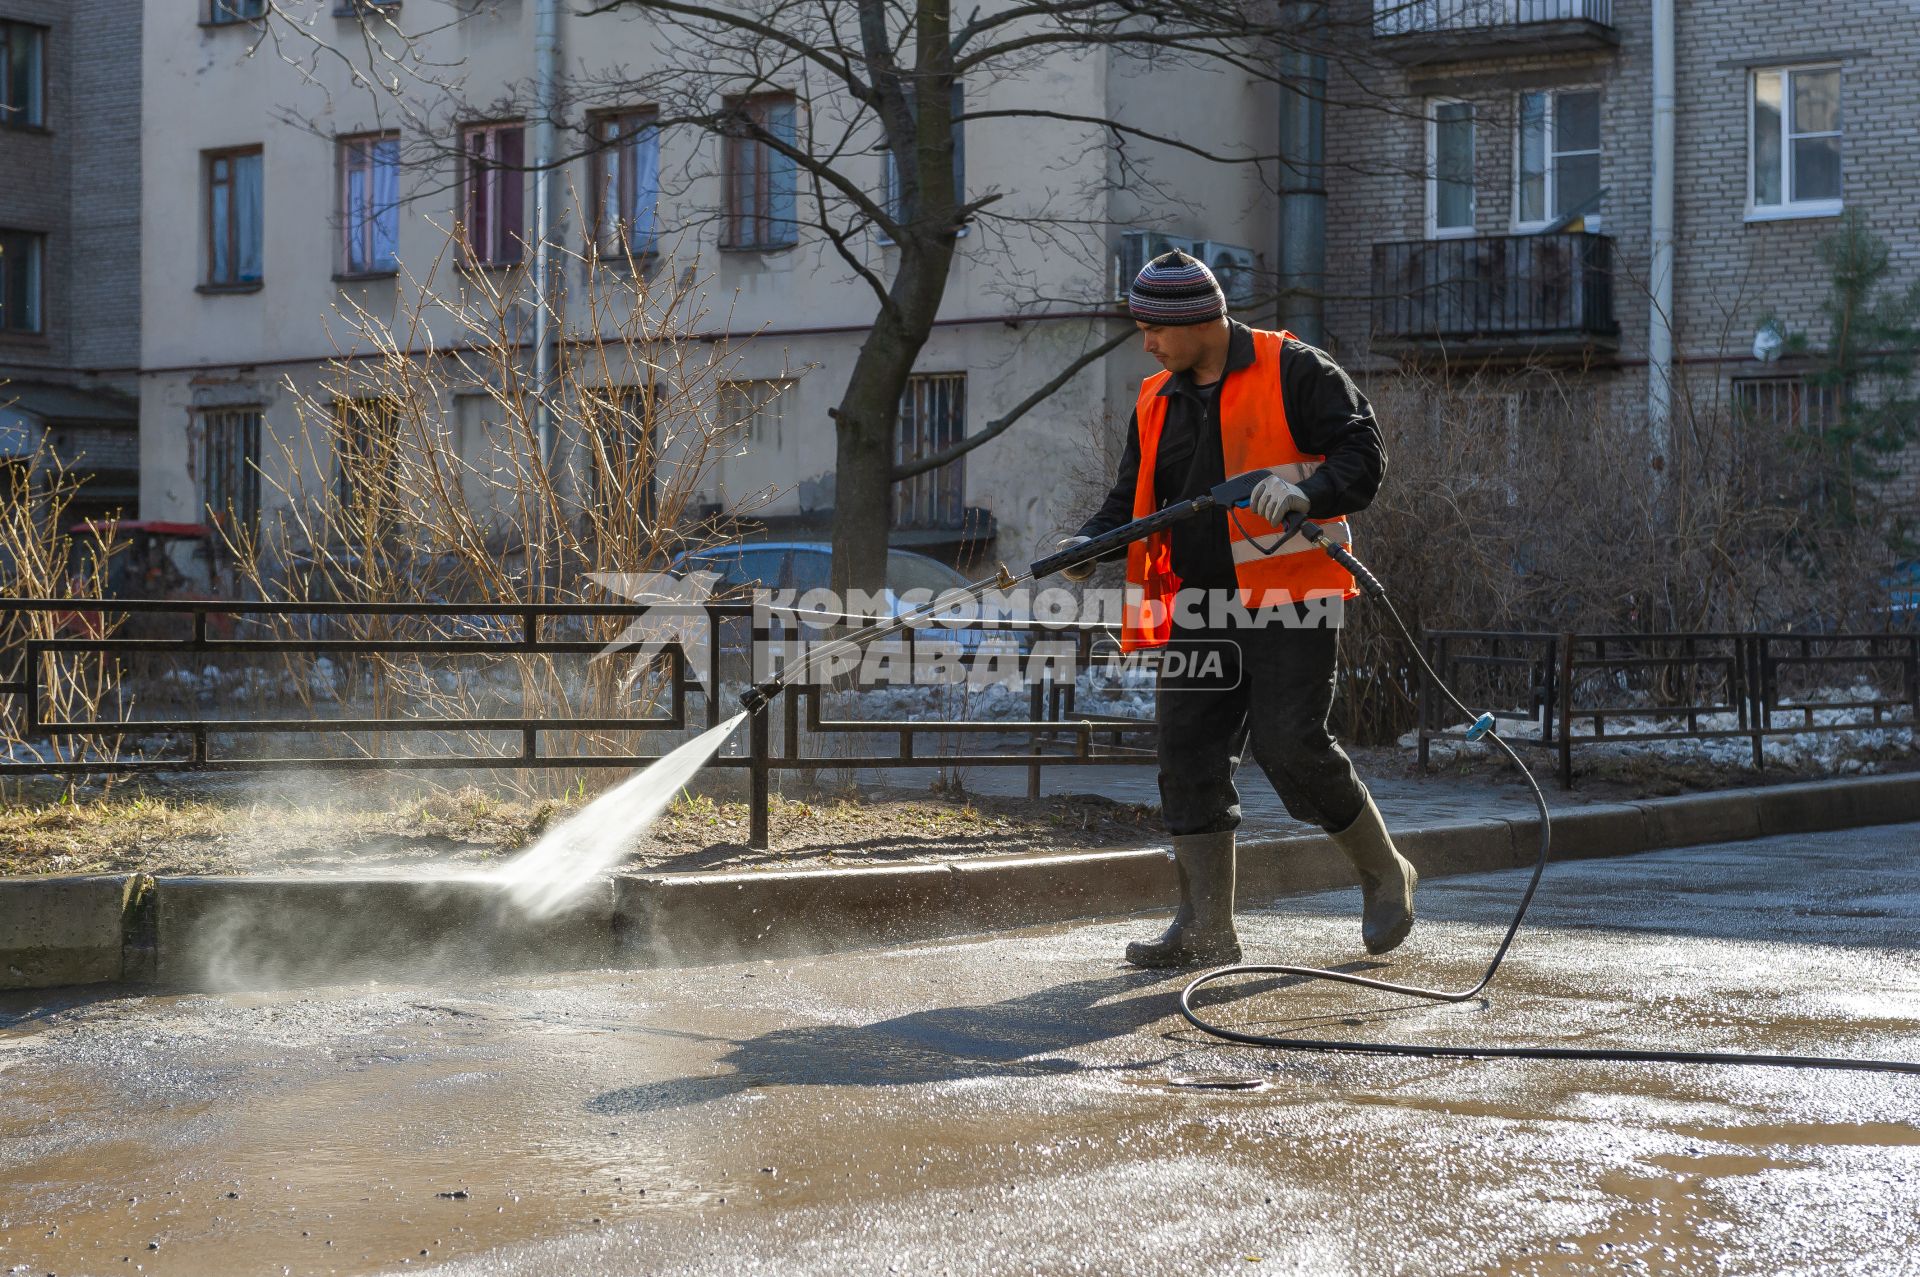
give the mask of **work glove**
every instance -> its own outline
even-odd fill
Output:
[[[1079,582],[1090,578],[1096,570],[1098,564],[1091,560],[1061,569],[1061,576],[1070,581]],[[1084,543],[1092,539],[1082,534],[1060,539],[1059,546],[1065,548]]]
[[[1275,474],[1270,474],[1254,488],[1249,500],[1250,508],[1269,523],[1277,527],[1288,514],[1296,512],[1304,513],[1310,508],[1310,500],[1299,487]]]

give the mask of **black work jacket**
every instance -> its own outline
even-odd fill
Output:
[[[1369,401],[1329,354],[1297,340],[1288,340],[1281,349],[1280,373],[1287,423],[1301,452],[1325,456],[1325,462],[1299,485],[1310,501],[1309,516],[1324,519],[1365,509],[1376,493],[1387,463],[1380,430]],[[1155,460],[1155,509],[1199,495],[1225,480],[1218,384],[1197,387],[1188,371],[1173,374],[1158,393],[1169,401]],[[1184,586],[1228,589],[1235,584],[1225,511],[1215,509],[1171,529],[1172,567]],[[1079,535],[1096,536],[1131,520],[1140,461],[1138,411],[1129,422],[1127,441],[1115,483],[1096,514],[1079,529]],[[1252,330],[1232,320],[1224,378],[1243,374],[1255,362]],[[1112,560],[1125,554],[1121,548],[1101,557]]]

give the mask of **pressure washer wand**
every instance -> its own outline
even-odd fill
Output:
[[[1226,480],[1206,493],[1172,505],[1033,562],[1023,575],[1015,576],[1003,566],[993,577],[974,582],[908,612],[873,622],[857,632],[808,653],[798,664],[750,688],[741,696],[741,708],[750,715],[762,712],[778,692],[816,661],[853,649],[859,649],[903,628],[935,619],[937,614],[976,600],[990,590],[1005,590],[1096,559],[1113,550],[1214,509],[1247,505],[1255,486],[1269,475],[1266,470],[1256,470]],[[1302,517],[1282,525],[1281,539],[1311,528],[1310,540],[1319,541],[1317,526],[1304,523]]]

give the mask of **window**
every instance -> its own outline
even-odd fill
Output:
[[[657,484],[654,418],[654,392],[651,386],[610,386],[585,394],[583,419],[593,456],[589,458],[594,502],[605,507],[617,502],[634,503],[641,521],[652,521],[657,508]]]
[[[1474,137],[1474,109],[1471,104],[1457,101],[1436,101],[1431,105],[1427,126],[1428,170],[1428,237],[1471,234],[1475,230]]]
[[[1822,435],[1839,424],[1841,395],[1836,387],[1811,383],[1800,375],[1734,379],[1730,388],[1734,423],[1734,454],[1749,481],[1765,496],[1804,505],[1824,502],[1828,477],[1816,454]]]
[[[390,396],[333,400],[335,462],[335,494],[339,514],[354,524],[371,517],[378,520],[388,512],[397,495],[393,490],[401,427],[400,404]]]
[[[12,21],[0,21],[0,124],[21,127],[38,127],[44,124],[44,65],[45,29]]]
[[[466,249],[473,263],[485,266],[508,266],[523,260],[525,231],[524,208],[524,129],[519,123],[470,126],[464,131],[464,232]]]
[[[1522,93],[1518,121],[1516,224],[1523,227],[1541,227],[1584,209],[1600,194],[1600,121],[1598,90],[1550,91]]]
[[[264,18],[267,10],[267,0],[209,0],[208,24],[221,25]]]
[[[657,250],[657,208],[659,192],[659,138],[653,110],[636,110],[595,116],[589,124],[595,147],[590,164],[593,242],[602,254],[620,258],[651,254]]]
[[[785,396],[795,383],[786,379],[723,381],[719,387],[720,428],[724,431],[740,430],[739,441],[750,445],[778,449],[783,444]]]
[[[343,271],[348,274],[378,274],[395,272],[398,223],[399,142],[396,134],[344,138],[340,143],[341,190],[344,242]]]
[[[948,374],[917,374],[911,377],[900,404],[894,455],[896,464],[925,457],[959,443],[965,436],[966,374]],[[892,526],[897,529],[924,528],[951,529],[964,525],[964,462],[956,461],[896,483],[893,488]]]
[[[200,419],[202,429],[200,469],[203,505],[210,520],[243,545],[258,532],[260,497],[259,469],[261,413],[254,407],[203,412]]]
[[[1758,69],[1751,76],[1750,154],[1751,158],[1750,216],[1825,215],[1841,210],[1841,69],[1837,66]]]
[[[245,149],[204,153],[207,188],[208,246],[206,284],[212,287],[246,288],[259,285],[262,279],[262,153],[259,146]]]
[[[797,182],[795,161],[761,139],[765,135],[791,147],[795,142],[795,101],[790,95],[761,95],[736,101],[731,106],[737,121],[726,138],[727,201],[726,206],[725,247],[755,249],[787,247],[797,242]]]
[[[0,230],[0,332],[22,334],[42,332],[42,287],[44,236],[33,232]]]
[[[951,102],[954,188],[958,199],[964,200],[965,184],[964,110],[964,86],[957,82],[952,85]],[[885,192],[885,208],[895,221],[909,221],[914,215],[903,201],[896,156],[889,147],[883,150],[883,177]],[[963,236],[968,229],[963,225],[956,233]],[[890,239],[882,235],[882,243],[891,243]]]

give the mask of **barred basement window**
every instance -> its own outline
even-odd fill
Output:
[[[203,505],[209,520],[242,545],[252,540],[258,531],[260,502],[259,456],[262,413],[257,408],[210,410],[201,414],[201,460],[200,469]]]
[[[784,397],[795,383],[789,379],[751,380],[723,381],[719,387],[719,425],[722,430],[739,430],[741,442],[777,450],[784,440]]]
[[[966,375],[962,373],[912,375],[902,397],[896,432],[895,463],[902,463],[935,454],[962,441],[966,432]],[[965,502],[964,460],[955,461],[896,483],[892,493],[892,526],[896,529],[956,529],[963,526]]]
[[[1730,387],[1734,422],[1734,453],[1741,467],[1761,491],[1802,504],[1824,499],[1825,475],[1812,445],[1822,433],[1839,424],[1840,398],[1839,388],[1813,384],[1798,375],[1735,379]],[[1798,437],[1808,445],[1808,455],[1795,458],[1794,438]]]
[[[651,386],[612,386],[589,392],[585,397],[583,416],[593,454],[589,459],[593,500],[606,511],[617,505],[631,504],[642,522],[650,523],[656,516],[658,498],[654,392]]]
[[[392,396],[334,400],[335,494],[339,512],[356,525],[367,517],[384,518],[399,497],[393,487],[401,433],[401,406]]]

